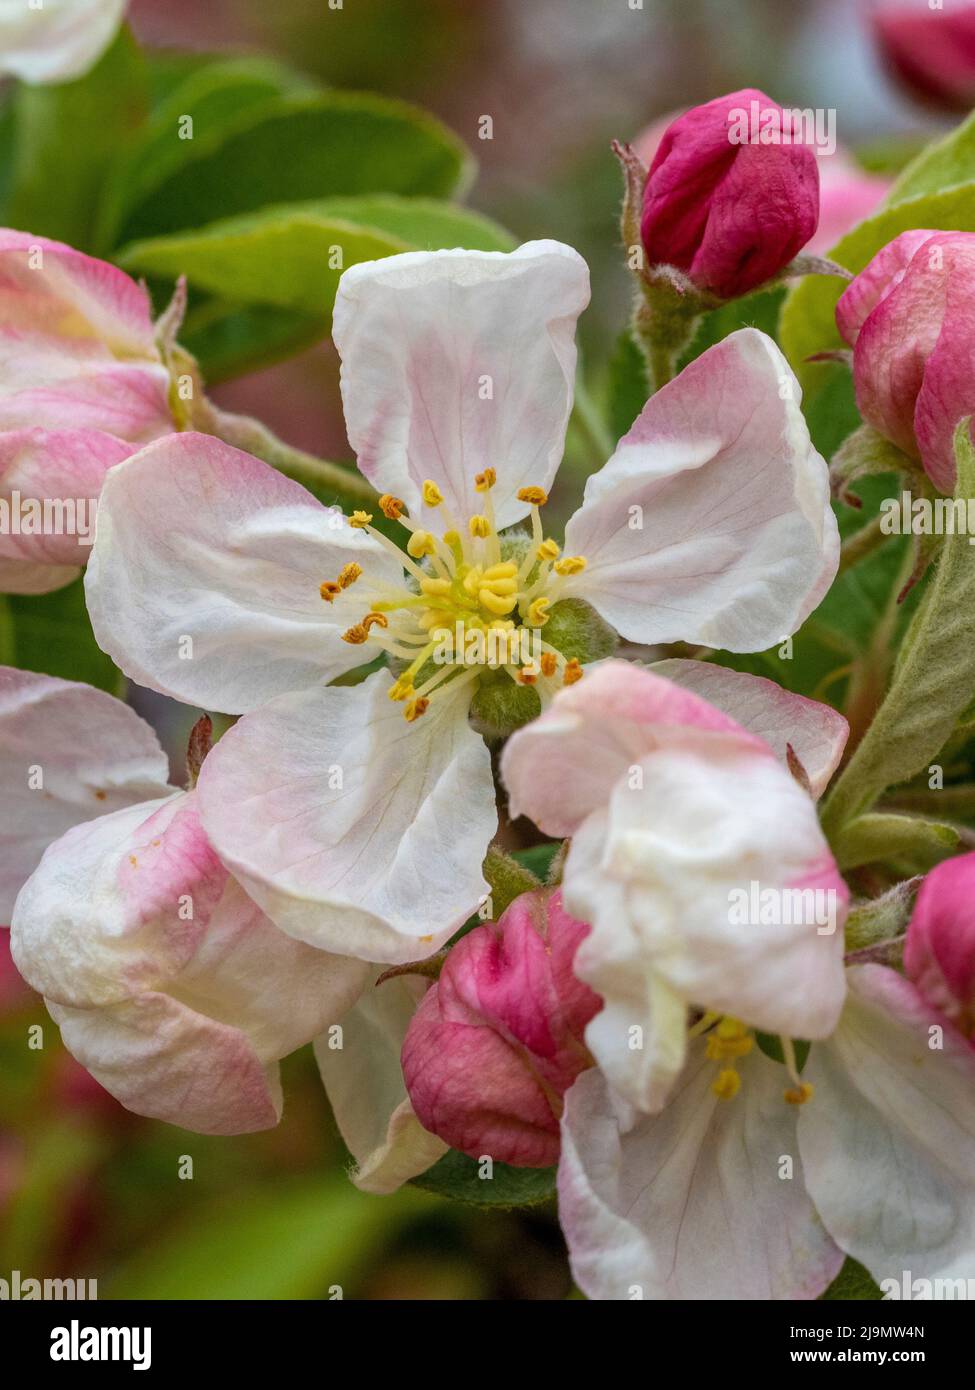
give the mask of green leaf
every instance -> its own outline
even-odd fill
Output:
[[[831,846],[839,868],[845,872],[869,863],[907,860],[920,869],[925,870],[956,852],[960,839],[959,831],[950,825],[897,813],[874,813],[860,816],[848,823],[833,840]]]
[[[432,1167],[412,1181],[413,1185],[438,1195],[477,1206],[509,1208],[537,1204],[555,1196],[557,1168],[517,1168],[498,1162],[493,1162],[492,1177],[479,1177],[481,1162],[451,1149]]]
[[[865,1268],[851,1257],[847,1257],[838,1275],[820,1297],[824,1301],[858,1301],[869,1300],[878,1301],[883,1299],[883,1295],[879,1287]]]
[[[928,145],[906,166],[892,187],[885,201],[887,206],[892,206],[913,198],[975,181],[975,111],[943,138]]]
[[[919,196],[886,208],[854,229],[829,252],[829,257],[855,273],[859,272],[883,246],[903,231],[919,227],[975,231],[975,183],[967,183],[959,187]],[[805,277],[789,293],[783,305],[779,326],[779,340],[807,394],[812,397],[821,390],[834,369],[825,364],[810,363],[805,360],[813,354],[846,346],[835,325],[835,305],[846,284],[838,277],[813,275]]]
[[[36,234],[62,240],[80,249],[91,249],[98,205],[107,171],[122,146],[145,121],[148,101],[145,68],[141,53],[125,28],[89,74],[71,83],[39,86],[21,84],[15,97],[16,153],[7,216],[11,224]]]
[[[618,338],[609,364],[608,399],[609,428],[612,438],[618,440],[626,434],[643,408],[650,394],[645,357],[628,328]]]
[[[541,844],[524,849],[514,851],[512,857],[532,873],[544,884],[548,881],[554,859],[562,848],[562,842],[554,841],[549,843]]]
[[[432,116],[408,104],[373,95],[332,92],[310,97],[286,97],[260,107],[257,114],[245,112],[214,148],[199,148],[131,211],[120,231],[120,240],[140,239],[203,226],[212,221],[215,211],[232,216],[270,205],[321,198],[386,192],[445,198],[464,188],[472,174],[472,160],[458,138]]]
[[[116,163],[106,188],[99,219],[98,244],[106,250],[117,243],[117,234],[129,212],[201,154],[218,148],[246,112],[251,116],[283,96],[305,94],[315,90],[313,83],[281,64],[265,58],[238,58],[194,67],[154,109],[141,137],[131,141]]]
[[[235,304],[267,304],[308,315],[330,316],[339,277],[350,265],[408,250],[460,246],[491,250],[510,249],[514,239],[489,220],[464,209],[426,199],[409,200],[388,195],[314,202],[269,209],[242,217],[222,220],[198,231],[137,242],[121,251],[118,260],[128,270],[161,277],[187,276],[190,283]]]
[[[348,1286],[363,1265],[389,1240],[391,1227],[426,1208],[418,1194],[401,1192],[395,1198],[367,1196],[353,1188],[343,1176],[328,1181],[302,1180],[236,1194],[194,1215],[115,1273],[103,1296],[128,1299],[195,1300],[281,1300],[325,1298],[331,1285]]]
[[[958,719],[969,704],[975,684],[975,549],[969,545],[967,533],[946,534],[939,559],[899,650],[899,661],[883,704],[823,806],[823,826],[833,838],[850,821],[868,808],[884,789],[905,781],[928,767],[952,733]],[[975,501],[975,454],[969,434],[969,422],[963,420],[954,437],[958,474],[955,497]]]
[[[179,334],[180,343],[197,360],[207,385],[211,386],[286,359],[319,341],[328,333],[329,317],[261,304],[236,306],[214,296],[195,301],[188,313]]]
[[[83,582],[80,578],[70,585],[53,593],[35,596],[8,595],[0,597],[0,639],[4,652],[4,664],[63,678],[87,683],[117,695],[123,687],[123,679],[109,657],[99,649],[92,634],[85,604]]]

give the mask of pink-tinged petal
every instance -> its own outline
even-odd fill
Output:
[[[845,289],[836,305],[836,322],[841,335],[851,347],[855,346],[864,323],[883,298],[898,286],[915,254],[925,243],[939,233],[929,229],[911,229],[899,235],[881,249]]]
[[[330,957],[281,934],[228,874],[202,831],[193,793],[175,793],[165,801],[140,804],[75,828],[50,847],[17,899],[11,927],[13,956],[22,973],[42,992],[71,1052],[121,1103],[141,1113],[205,1132],[230,1133],[273,1125],[281,1112],[276,1062],[342,1017],[365,983],[367,971],[359,962]]]
[[[49,1012],[60,1029],[66,1048],[128,1110],[200,1133],[232,1135],[271,1128],[279,1121],[283,1104],[277,1066],[264,1066],[245,1035],[232,1026],[199,1013],[168,994],[150,992],[103,1009],[81,1009],[49,1002]]]
[[[3,827],[0,831],[0,921],[8,923],[18,891],[37,865],[45,848],[76,824],[170,793],[167,760],[152,729],[127,706],[104,692],[88,686],[0,666],[0,799],[4,807]]]
[[[386,1194],[428,1169],[445,1153],[448,1145],[422,1127],[409,1101],[400,1064],[400,1053],[406,1033],[427,983],[415,977],[398,977],[367,989],[358,1003],[342,1020],[341,1028],[324,1034],[315,1042],[315,1054],[335,1120],[356,1165],[351,1175],[353,1183],[363,1191]]]
[[[975,294],[975,239],[973,235],[965,244],[954,243],[946,257],[950,264],[944,287],[944,315],[940,335],[926,363],[914,415],[914,430],[919,452],[928,476],[945,493],[953,492],[955,478],[954,435],[957,426],[962,419],[975,413],[975,329],[972,322],[972,305]]]
[[[558,1160],[561,1099],[580,1071],[593,1064],[582,1041],[586,1024],[602,1003],[571,969],[575,953],[588,928],[564,912],[559,891],[524,894],[496,922],[474,929],[449,951],[437,982],[421,1001],[402,1047],[403,1073],[413,1106],[422,1123],[453,1147],[475,1158],[485,1155],[514,1166],[545,1167]]]
[[[944,861],[927,875],[920,889],[907,933],[904,951],[904,970],[928,1002],[969,1033],[975,1026],[975,853],[969,853]]]
[[[606,1001],[634,999],[627,977],[654,972],[680,997],[705,1009],[730,1014],[766,1031],[808,1038],[827,1036],[835,1025],[844,1001],[843,929],[849,896],[823,837],[812,800],[774,758],[732,740],[714,740],[707,748],[664,747],[646,756],[617,785],[602,816],[601,833],[593,827],[573,841],[566,860],[563,887],[567,909],[593,926],[576,957],[576,970]],[[653,1035],[653,1018],[635,1010],[627,1021]],[[617,1050],[630,1044],[626,1034],[616,1041]]]
[[[336,297],[333,336],[342,360],[342,389],[348,433],[362,471],[378,489],[403,498],[413,516],[426,512],[426,522],[443,528],[441,519],[422,506],[420,488],[426,478],[439,484],[449,509],[460,522],[483,509],[483,496],[475,491],[474,475],[491,466],[499,479],[493,495],[499,526],[506,526],[526,515],[529,508],[514,495],[526,484],[547,489],[560,463],[573,394],[576,320],[589,301],[589,271],[577,252],[555,241],[527,242],[512,254],[455,250],[410,253],[351,267],[342,277]]]
[[[891,1278],[900,1290],[905,1272],[916,1278],[970,1278],[973,1274],[972,1252],[975,1234],[975,1049],[923,999],[913,984],[885,966],[865,965],[849,970],[849,999],[834,1038],[813,1048],[802,1077],[814,1085],[814,1098],[802,1107],[799,1119],[799,1142],[808,1190],[831,1235],[846,1252],[864,1264],[878,1283]]]
[[[10,331],[49,336],[51,340],[81,346],[98,341],[119,359],[145,358],[159,361],[147,290],[113,265],[86,255],[63,243],[11,229],[0,229],[0,336]]]
[[[3,569],[7,569],[18,592],[41,592],[25,576],[18,581],[18,561],[28,575],[49,567],[56,576],[65,568],[65,583],[87,562],[94,539],[96,504],[107,471],[133,453],[132,446],[112,435],[93,430],[57,430],[29,429],[0,433],[0,516],[4,523],[0,535],[0,592],[5,590]]]
[[[169,378],[162,365],[116,362],[100,343],[65,344],[37,339],[8,330],[0,335],[0,430],[21,430],[36,427],[55,430],[66,426],[109,433],[139,445],[171,433],[174,427],[167,401]]]
[[[768,744],[782,763],[787,763],[787,749],[790,745],[806,773],[815,799],[821,795],[838,765],[848,738],[849,726],[844,717],[828,705],[787,691],[771,680],[718,666],[710,662],[680,659],[669,659],[652,664],[652,671],[701,696]]]
[[[577,1284],[591,1298],[603,1300],[804,1300],[816,1298],[838,1273],[844,1257],[824,1229],[804,1189],[795,1135],[796,1111],[782,1100],[784,1070],[757,1052],[743,1060],[741,1092],[731,1101],[719,1100],[710,1089],[716,1071],[698,1045],[673,1099],[661,1115],[645,1118],[622,1134],[609,1087],[598,1069],[583,1074],[568,1093],[563,1124],[563,1155],[559,1173],[559,1214]],[[783,1156],[793,1159],[792,1178],[781,1177]]]
[[[625,660],[610,660],[590,669],[582,681],[561,690],[543,714],[511,736],[502,754],[501,773],[510,796],[512,816],[527,815],[548,834],[557,837],[573,834],[591,812],[605,804],[615,784],[636,762],[656,748],[676,742],[706,745],[714,736],[739,738],[771,756],[771,752],[732,718],[690,690]]]
[[[63,83],[83,76],[96,62],[110,43],[122,21],[128,0],[45,0],[42,6],[8,1],[0,12],[0,71],[32,84]]]
[[[586,598],[625,638],[646,644],[684,639],[737,651],[761,651],[795,631],[822,599],[836,572],[840,547],[825,461],[812,446],[800,405],[800,388],[782,354],[766,334],[750,328],[735,332],[700,356],[650,399],[606,466],[587,480],[583,504],[566,526],[565,553],[585,556],[588,568],[567,581],[563,593]]]
[[[340,635],[369,609],[369,581],[401,583],[402,571],[394,559],[365,532],[351,528],[339,511],[324,508],[306,490],[258,460],[207,435],[184,433],[156,442],[113,471],[105,482],[99,507],[96,541],[86,576],[88,605],[96,640],[128,675],[146,686],[192,704],[229,713],[245,712],[284,692],[330,680],[362,663],[362,648],[343,642]],[[330,603],[323,602],[319,586],[354,561],[365,573]]]
[[[255,900],[284,931],[315,946],[365,960],[402,963],[436,951],[487,896],[480,866],[497,824],[489,751],[467,722],[469,688],[438,691],[425,715],[410,724],[387,694],[392,682],[389,672],[376,672],[358,686],[317,688],[278,698],[240,721],[219,741],[203,765],[198,791],[205,828],[222,857]]]

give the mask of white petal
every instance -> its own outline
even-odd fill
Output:
[[[878,1282],[892,1278],[900,1290],[904,1276],[975,1279],[975,1048],[925,1002],[911,983],[885,966],[867,965],[849,970],[850,992],[840,1025],[830,1042],[814,1046],[802,1076],[816,1087],[813,1099],[801,1109],[798,1137],[810,1193],[833,1238],[850,1254],[864,1264]]]
[[[564,594],[584,596],[625,638],[643,643],[686,640],[738,651],[760,651],[794,632],[824,596],[838,565],[839,537],[830,502],[827,466],[811,443],[801,410],[798,384],[774,342],[756,329],[740,329],[703,354],[651,399],[606,466],[588,480],[583,504],[566,526],[565,553],[586,556],[588,569],[566,583]]]
[[[562,1126],[563,1148],[559,1172],[560,1221],[569,1246],[572,1269],[578,1284],[590,1298],[606,1300],[779,1300],[815,1298],[829,1284],[842,1263],[842,1255],[825,1232],[804,1189],[795,1136],[795,1108],[783,1102],[783,1069],[758,1053],[742,1062],[742,1089],[732,1101],[720,1101],[711,1090],[716,1064],[703,1061],[699,1043],[673,1098],[661,1115],[642,1118],[635,1128],[621,1135],[608,1084],[596,1068],[582,1074],[567,1094]],[[782,1178],[782,1158],[792,1158],[792,1178]]]
[[[507,525],[528,513],[514,495],[525,484],[548,488],[560,461],[572,399],[576,357],[575,322],[589,300],[588,267],[574,250],[555,241],[526,243],[512,254],[455,250],[410,253],[352,267],[342,276],[335,302],[333,336],[342,360],[342,389],[348,433],[362,471],[379,490],[402,497],[415,517],[420,509],[420,486],[428,478],[439,484],[449,508],[459,522],[483,510],[483,497],[474,490],[474,476],[490,465],[499,477],[493,498],[500,526]]]
[[[5,809],[0,833],[0,921],[9,922],[17,893],[36,866],[45,848],[72,826],[126,806],[168,794],[168,762],[152,729],[128,706],[104,692],[85,685],[0,666],[0,798]]]
[[[787,763],[787,745],[791,745],[808,777],[814,798],[821,795],[838,765],[848,738],[849,726],[845,718],[828,705],[787,691],[771,680],[698,660],[669,659],[652,664],[651,670],[698,694],[769,744],[781,762]]]
[[[284,931],[311,944],[364,960],[401,963],[435,952],[487,896],[480,866],[497,824],[489,753],[467,722],[469,689],[438,692],[426,713],[412,724],[405,722],[402,705],[389,700],[390,673],[378,671],[358,686],[321,688],[281,697],[238,722],[220,741],[205,761],[198,788],[205,827],[221,856],[257,902]]]
[[[341,641],[341,634],[368,610],[367,581],[402,582],[402,571],[394,558],[362,531],[350,528],[339,512],[324,508],[306,490],[253,457],[204,434],[184,433],[158,440],[109,473],[100,501],[95,544],[85,579],[88,605],[96,640],[129,676],[150,688],[204,708],[230,713],[252,710],[277,694],[330,680],[362,663],[362,649]],[[328,605],[319,594],[321,582],[334,579],[346,563],[357,562],[366,573]]]
[[[29,83],[63,83],[80,77],[90,69],[108,46],[122,21],[128,0],[43,0],[43,5],[29,4],[27,0],[3,0],[0,4],[0,72],[12,74]]]
[[[447,1145],[420,1125],[408,1099],[400,1061],[403,1040],[425,985],[416,978],[400,977],[369,988],[342,1022],[341,1047],[334,1046],[335,1038],[325,1034],[316,1041],[315,1054],[332,1109],[342,1137],[357,1163],[351,1179],[363,1191],[386,1194],[431,1167],[447,1150]]]

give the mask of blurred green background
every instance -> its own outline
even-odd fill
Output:
[[[135,0],[130,17],[138,38],[153,49],[277,57],[328,85],[410,99],[439,116],[475,152],[480,172],[466,201],[511,230],[517,240],[550,236],[575,244],[593,268],[593,303],[580,328],[588,375],[598,382],[627,312],[629,289],[618,245],[619,178],[608,142],[633,137],[661,115],[746,85],[760,87],[785,105],[836,107],[840,142],[869,155],[892,137],[920,143],[939,126],[900,95],[880,71],[857,0],[781,4],[781,0],[647,0],[635,9],[630,0],[346,0],[339,9],[322,0]],[[573,1291],[561,1237],[550,1204],[517,1211],[479,1211],[410,1187],[389,1198],[363,1196],[344,1177],[349,1159],[332,1123],[309,1048],[284,1064],[285,1119],[272,1133],[233,1139],[208,1139],[128,1115],[72,1062],[38,1000],[0,959],[0,1274],[96,1278],[102,1298],[322,1298],[403,1299],[562,1299]],[[261,417],[286,440],[324,457],[347,457],[333,350],[320,342],[280,363],[226,382],[214,392],[220,404]],[[133,703],[157,724],[177,766],[195,713],[133,691]],[[44,1026],[44,1047],[28,1048],[29,1029]],[[489,115],[493,139],[478,138]],[[179,1176],[190,1156],[193,1178]]]

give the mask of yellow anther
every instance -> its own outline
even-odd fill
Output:
[[[485,492],[491,489],[495,485],[497,478],[496,471],[492,468],[487,468],[483,471],[475,476],[475,489],[479,492]]]
[[[431,597],[445,597],[451,594],[451,584],[449,580],[437,577],[423,578],[420,584],[420,590],[423,595]]]
[[[480,588],[478,592],[478,599],[481,605],[490,612],[500,616],[504,616],[512,612],[517,605],[518,600],[517,593],[507,594],[498,594],[486,586]]]
[[[389,689],[388,696],[393,701],[402,701],[411,697],[414,692],[412,677],[400,676]]]
[[[355,510],[349,520],[349,525],[356,529],[362,529],[370,525],[373,519],[372,515],[362,510]]]
[[[528,627],[539,627],[549,620],[550,599],[545,596],[540,596],[532,601],[529,606],[525,621]]]
[[[534,486],[529,486],[518,489],[517,496],[518,500],[528,503],[532,505],[541,506],[545,504],[548,499],[548,495],[542,488]]]
[[[517,683],[528,686],[536,684],[539,669],[527,666],[520,669],[516,674],[515,678]]]
[[[456,530],[451,529],[444,532],[443,541],[451,549],[460,545],[460,537]]]
[[[413,722],[417,719],[428,709],[430,702],[428,698],[424,697],[419,697],[411,700],[407,705],[404,711],[404,717],[409,722]]]
[[[711,1060],[731,1060],[745,1056],[751,1051],[754,1045],[754,1039],[747,1035],[722,1037],[717,1029],[708,1036],[706,1042],[706,1055]]]
[[[396,520],[400,518],[405,508],[405,503],[400,499],[390,494],[382,494],[379,499],[378,504],[384,515],[391,520]]]
[[[585,558],[581,556],[574,556],[570,557],[565,557],[555,562],[554,567],[556,573],[560,575],[574,575],[580,573],[586,568],[587,562]]]
[[[362,644],[368,639],[370,626],[376,625],[384,629],[388,628],[388,620],[383,614],[369,611],[361,621],[342,634],[342,640],[354,645]]]
[[[812,1097],[814,1093],[814,1087],[809,1083],[802,1083],[799,1085],[785,1090],[783,1094],[786,1101],[791,1104],[796,1105],[802,1105],[809,1101]]]
[[[422,486],[422,495],[424,503],[429,506],[434,507],[440,505],[443,501],[443,494],[437,485],[432,480],[426,480]]]
[[[717,1035],[723,1039],[732,1039],[747,1036],[748,1030],[742,1022],[732,1016],[726,1015],[720,1019],[714,1030]]]
[[[361,566],[354,562],[350,562],[343,567],[338,576],[338,583],[341,589],[346,589],[360,577],[363,571]]]
[[[492,528],[488,518],[482,515],[475,515],[470,518],[468,526],[471,537],[485,539],[492,533]]]
[[[515,578],[517,574],[517,567],[515,563],[510,561],[503,561],[485,568],[482,573],[483,579],[489,581]]]
[[[737,1095],[741,1084],[741,1079],[737,1071],[732,1068],[725,1068],[719,1074],[711,1086],[712,1091],[720,1100],[731,1100]]]
[[[555,675],[557,668],[557,659],[553,652],[546,652],[542,654],[540,661],[541,672],[543,676],[548,677]]]
[[[550,539],[545,539],[539,546],[537,552],[538,559],[544,561],[551,561],[557,559],[560,553],[560,548],[557,543]]]
[[[330,603],[334,601],[335,597],[341,592],[341,585],[333,581],[324,581],[320,586],[320,595],[323,600]]]
[[[422,530],[417,530],[411,534],[407,542],[407,552],[413,559],[436,554],[436,546],[434,538],[430,532]]]
[[[371,626],[376,625],[383,629],[389,628],[388,620],[382,613],[371,611],[362,620],[362,625],[367,631]]]
[[[571,658],[566,664],[563,674],[563,684],[566,686],[572,685],[582,679],[583,673],[581,665],[577,658]]]

